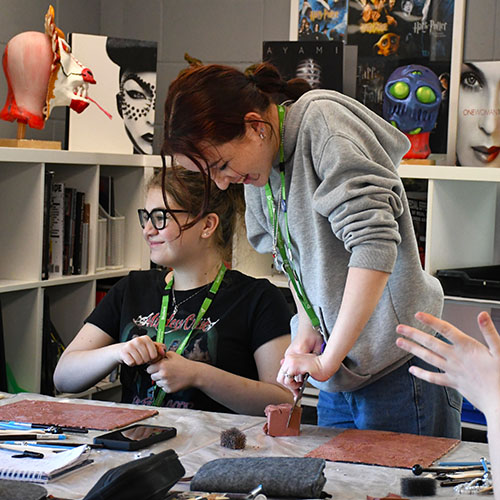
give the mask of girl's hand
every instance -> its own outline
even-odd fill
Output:
[[[191,387],[195,387],[196,378],[201,367],[202,363],[190,360],[172,351],[168,351],[162,359],[149,365],[146,371],[150,374],[153,381],[167,393],[171,393]]]
[[[397,338],[396,344],[401,348],[417,356],[444,372],[431,372],[415,367],[410,367],[410,372],[415,376],[435,384],[449,386],[456,389],[474,405],[486,414],[490,412],[498,412],[500,408],[500,337],[489,315],[485,312],[478,314],[478,324],[486,342],[486,346],[448,323],[429,314],[420,312],[415,315],[417,319],[440,333],[452,343],[447,343],[424,332],[406,325],[397,326],[397,332],[406,338]]]
[[[136,337],[125,343],[120,344],[119,355],[119,362],[123,363],[129,366],[137,366],[148,363],[153,363],[162,358],[165,354],[165,348],[163,344],[154,341],[147,335],[141,335],[143,336]]]

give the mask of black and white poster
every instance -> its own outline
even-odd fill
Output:
[[[67,119],[67,144],[69,150],[108,153],[153,154],[154,125],[157,87],[156,78],[157,46],[155,42],[73,33],[70,37],[70,44],[74,55],[87,63],[92,69],[96,84],[92,86],[92,97],[98,105],[90,107],[82,114],[70,113]]]
[[[320,88],[334,90],[342,92],[343,74],[343,46],[342,42],[327,41],[323,42],[308,41],[286,42],[273,42],[263,42],[263,60],[270,62],[277,67],[285,80],[296,78],[302,78],[308,81],[313,89]]]

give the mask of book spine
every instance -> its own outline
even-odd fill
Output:
[[[75,232],[73,254],[73,270],[72,274],[82,274],[81,266],[82,254],[83,221],[84,213],[83,214],[85,199],[85,193],[81,192],[77,192],[76,195],[75,222]]]
[[[56,278],[62,276],[63,260],[64,225],[64,183],[54,183],[52,187],[52,191],[50,209],[50,233],[49,256],[49,278]]]
[[[73,272],[73,254],[75,230],[76,208],[76,189],[67,187],[64,192],[65,196],[64,211],[64,239],[63,262],[63,275],[71,275]]]
[[[52,185],[54,181],[54,171],[45,171],[44,195],[43,216],[43,233],[42,256],[42,262],[41,279],[46,281],[49,277],[50,241],[50,210],[52,190]]]
[[[85,202],[83,212],[82,235],[82,241],[81,270],[81,274],[88,274],[88,261],[89,239],[90,211],[90,204]]]

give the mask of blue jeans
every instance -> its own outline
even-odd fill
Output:
[[[350,428],[380,430],[461,439],[461,411],[462,397],[456,390],[426,382],[411,375],[407,369],[412,365],[418,366],[430,371],[439,371],[416,356],[399,368],[367,386],[356,391],[331,393],[320,391],[318,403],[318,425],[328,427]]]

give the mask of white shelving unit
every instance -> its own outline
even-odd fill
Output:
[[[401,165],[398,172],[402,178],[421,179],[428,180],[425,270],[434,275],[438,269],[500,265],[500,212],[500,169],[494,168],[413,165]],[[443,317],[479,340],[483,339],[476,322],[476,316],[482,310],[489,310],[498,326],[500,319],[500,297],[496,300],[479,299],[467,297],[446,296]]]
[[[498,250],[495,246],[495,237],[499,224],[496,220],[498,189],[500,185],[500,169],[446,166],[401,165],[398,172],[402,178],[424,179],[428,180],[427,221],[427,228],[425,269],[433,275],[439,269],[493,265]]]
[[[0,229],[2,236],[0,251],[0,292],[7,360],[19,386],[35,393],[40,388],[43,306],[44,293],[50,297],[52,319],[65,343],[70,341],[95,305],[96,282],[101,279],[126,275],[131,269],[147,269],[149,265],[149,252],[143,241],[135,210],[144,204],[144,185],[153,168],[161,166],[160,157],[151,156],[83,153],[63,151],[0,148]],[[431,273],[442,268],[492,265],[498,250],[495,246],[495,235],[498,189],[500,182],[500,169],[404,165],[398,170],[402,178],[428,179],[428,207],[425,269]],[[89,273],[41,281],[44,173],[47,169],[55,171],[55,180],[84,191],[91,208],[89,243]],[[115,183],[115,202],[117,210],[125,216],[125,266],[121,269],[96,272],[99,175],[112,175]],[[287,277],[275,272],[270,255],[261,256],[250,248],[243,232],[235,240],[233,267],[256,277],[266,277],[280,287],[287,287]],[[500,301],[488,301],[487,307],[500,307]],[[461,302],[469,303],[467,298],[460,298]]]
[[[19,386],[27,391],[38,392],[40,387],[42,340],[43,302],[45,293],[50,297],[51,318],[63,340],[68,343],[78,331],[84,319],[95,307],[96,284],[99,279],[124,276],[132,269],[144,269],[149,267],[149,254],[143,242],[135,210],[144,204],[144,184],[153,167],[162,166],[159,158],[149,156],[82,153],[64,151],[0,148],[0,229],[2,236],[0,251],[0,294],[7,361]],[[84,192],[91,207],[89,234],[89,272],[85,275],[64,276],[56,279],[41,280],[44,175],[47,170],[55,171],[55,180]],[[118,211],[125,216],[124,268],[96,272],[99,175],[113,175],[115,186],[115,204]]]

